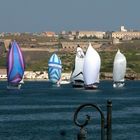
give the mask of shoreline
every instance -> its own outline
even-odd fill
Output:
[[[25,71],[24,76],[24,80],[27,81],[31,81],[29,80],[34,81],[43,81],[48,80],[48,75],[47,71]],[[131,73],[126,73],[125,78],[125,80],[140,80],[140,75],[139,73],[135,73],[129,72]],[[112,80],[113,78],[113,77],[112,73],[108,72],[101,72],[100,75],[100,80]],[[66,72],[68,73],[62,73],[61,79],[63,80],[61,81],[70,81],[71,72]],[[0,74],[0,79],[2,80],[6,80],[7,78],[6,70],[3,70],[3,73]]]

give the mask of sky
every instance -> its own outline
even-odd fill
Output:
[[[140,30],[140,0],[0,0],[0,32],[37,32],[50,31],[59,32],[64,30],[67,31],[77,31],[81,30],[83,31],[87,30],[98,31],[115,31],[119,30],[122,25],[126,27],[124,28],[131,29]]]

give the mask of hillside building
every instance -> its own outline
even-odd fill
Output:
[[[79,31],[78,36],[78,38],[85,37],[83,36],[90,37],[96,37],[102,39],[104,37],[105,33],[106,32],[94,31]]]
[[[112,38],[115,38],[125,40],[138,39],[140,39],[140,32],[139,31],[135,31],[131,30],[133,31],[125,29],[124,26],[121,26],[120,31],[112,32]]]

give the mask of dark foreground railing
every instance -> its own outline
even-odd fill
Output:
[[[74,120],[75,126],[76,124],[79,128],[80,126],[80,131],[77,136],[77,140],[86,140],[87,138],[87,133],[85,129],[84,128],[89,122],[91,117],[88,115],[86,115],[86,119],[83,124],[79,123],[77,119],[78,118],[78,114],[80,111],[82,109],[86,107],[92,107],[96,109],[100,114],[101,118],[101,140],[112,140],[112,101],[108,100],[107,103],[107,118],[105,123],[105,118],[103,112],[98,105],[89,103],[85,104],[84,104],[79,107],[78,108],[74,114]]]

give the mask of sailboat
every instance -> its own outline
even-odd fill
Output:
[[[8,53],[7,58],[7,79],[8,83],[7,88],[10,89],[20,89],[21,87],[21,83],[20,83],[23,79],[24,72],[25,68],[25,63],[22,52],[19,46],[16,41],[12,41],[14,42],[10,42],[12,43],[10,44]]]
[[[97,51],[92,47],[91,43],[89,43],[89,45],[85,55],[83,69],[83,73],[84,79],[85,89],[97,89],[98,87],[99,82],[99,78],[101,63],[101,59]]]
[[[115,56],[113,66],[113,87],[116,87],[114,88],[119,87],[123,87],[125,83],[125,79],[124,79],[126,71],[126,65],[127,61],[126,63],[126,56],[125,58],[124,54],[121,53],[120,50],[118,50]]]
[[[73,71],[71,75],[71,82],[73,87],[84,87],[84,82],[83,73],[83,69],[84,57],[84,53],[81,47],[78,45],[75,59],[75,63]]]
[[[52,82],[53,84],[57,84],[55,85],[60,86],[61,80],[62,66],[62,64],[60,59],[55,53],[53,54],[52,55],[49,60],[48,65],[48,77],[51,83]]]

